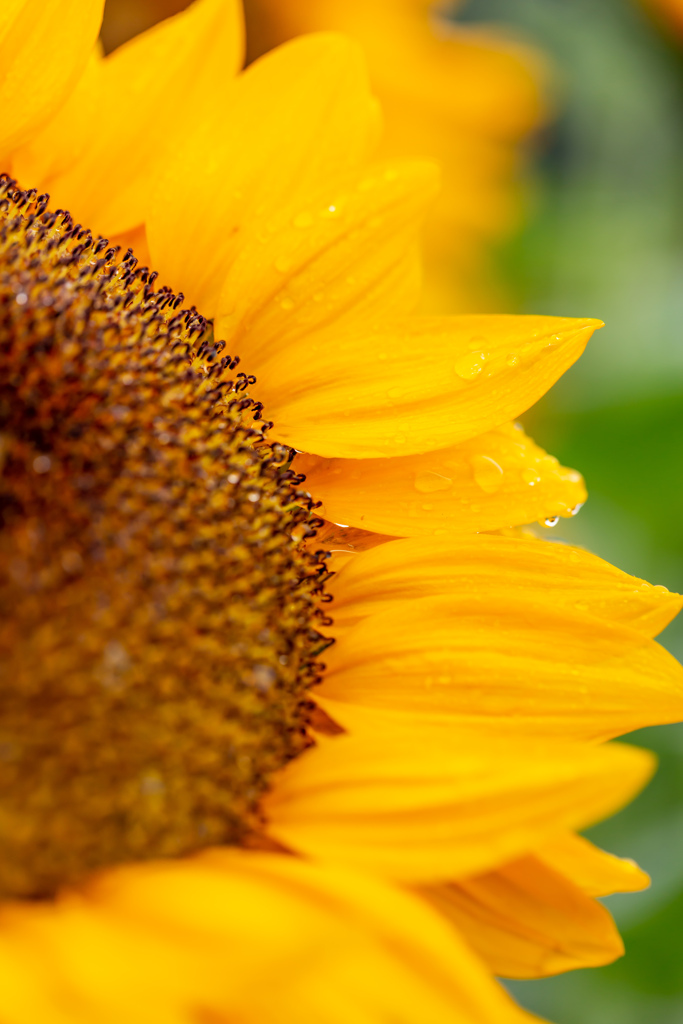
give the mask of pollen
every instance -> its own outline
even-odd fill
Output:
[[[316,526],[309,497],[290,468],[292,450],[269,443],[261,407],[247,396],[253,380],[213,337],[212,324],[155,281],[148,269],[47,206],[47,197],[20,190],[6,176],[0,179],[0,875],[1,895],[42,896],[102,865],[183,854],[214,843],[240,844],[259,826],[259,803],[273,773],[309,745],[306,728],[311,706],[309,687],[317,680],[324,564],[304,548]]]

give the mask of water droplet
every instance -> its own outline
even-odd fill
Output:
[[[585,502],[581,502],[572,507],[569,511],[570,516],[576,516],[584,506]]]
[[[27,293],[23,292],[19,292],[16,296],[15,302],[20,305],[25,305],[28,301],[28,297]]]
[[[283,310],[288,311],[292,310],[295,305],[294,301],[290,297],[286,297],[281,300],[280,305]]]
[[[236,484],[240,479],[240,474],[232,472],[227,477],[227,481],[231,484]]]
[[[293,225],[298,228],[303,228],[310,227],[313,223],[313,215],[307,210],[296,215],[293,219]]]
[[[558,524],[560,520],[560,516],[549,516],[542,521],[542,525],[548,528],[553,528]]]
[[[468,344],[468,349],[472,352],[477,351],[481,351],[487,339],[481,335],[476,335],[478,336],[473,336]]]
[[[504,472],[501,466],[493,459],[485,455],[477,454],[470,459],[470,465],[473,471],[474,479],[477,484],[485,493],[490,494],[494,493],[499,490],[503,482]]]
[[[652,589],[656,592],[664,594],[669,594],[670,592],[666,586],[660,585],[654,585]]]
[[[523,470],[521,475],[523,482],[530,486],[534,486],[541,481],[541,478],[535,469],[528,468]]]
[[[478,351],[461,356],[461,357],[454,362],[453,369],[458,376],[465,380],[472,380],[481,372],[486,356],[484,352]]]
[[[281,273],[285,273],[289,271],[292,266],[292,262],[290,258],[285,256],[280,256],[274,261],[274,266],[277,271]]]
[[[416,473],[414,484],[416,490],[422,493],[431,493],[449,490],[452,485],[452,480],[445,476],[434,471],[428,470],[424,470]]]
[[[519,362],[519,356],[515,353],[509,353],[506,358],[506,365],[511,368],[516,366]]]
[[[339,204],[331,204],[321,211],[321,217],[327,218],[336,217],[340,212]]]

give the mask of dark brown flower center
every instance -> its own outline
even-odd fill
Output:
[[[0,177],[0,893],[42,895],[98,866],[127,860],[179,855],[212,843],[238,843],[258,822],[258,802],[273,772],[306,747],[307,689],[313,680],[322,639],[314,625],[323,566],[300,549],[301,538],[310,532],[310,502],[288,467],[291,451],[267,443],[258,407],[246,395],[250,380],[212,336],[211,325],[166,289],[155,290],[153,276],[60,213],[47,212],[44,200]]]

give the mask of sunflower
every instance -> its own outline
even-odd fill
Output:
[[[606,962],[622,952],[613,922],[594,897],[647,884],[638,867],[598,850],[574,832],[619,807],[644,783],[653,766],[646,752],[600,740],[681,715],[681,667],[651,639],[681,607],[679,597],[628,576],[587,553],[499,529],[573,512],[584,496],[582,484],[509,424],[579,356],[597,321],[546,317],[416,317],[416,234],[434,176],[428,164],[373,161],[378,117],[358,50],[341,36],[321,34],[287,44],[240,73],[239,11],[224,2],[205,0],[104,60],[92,49],[98,5],[82,1],[36,22],[31,3],[15,5],[9,81],[28,81],[50,16],[59,24],[67,51],[41,64],[49,91],[17,92],[3,159],[21,183],[52,190],[53,202],[5,176],[0,203],[0,414],[2,418],[1,657],[7,682],[0,712],[0,820],[2,824],[0,943],[4,1024],[79,1021],[307,1021],[496,1022],[526,1019],[490,976],[531,977]],[[133,237],[155,273],[57,208],[110,235]],[[70,78],[53,107],[59,66]]]

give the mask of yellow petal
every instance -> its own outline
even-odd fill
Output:
[[[242,16],[240,0],[197,0],[185,11],[161,23],[122,46],[98,65],[98,74],[81,87],[78,99],[48,128],[46,138],[38,138],[30,148],[18,155],[13,168],[22,182],[35,182],[35,175],[46,167],[42,152],[49,146],[61,172],[40,179],[40,185],[50,191],[53,203],[69,209],[77,219],[107,236],[127,231],[144,223],[155,185],[171,151],[186,144],[186,127],[199,115],[215,119],[224,116],[227,96],[242,60],[243,42]]]
[[[399,602],[391,609],[365,619],[342,634],[325,655],[327,669],[319,696],[336,701],[470,722],[498,730],[593,740],[609,738],[644,726],[680,720],[683,708],[683,668],[666,650],[633,629],[570,608],[507,591],[483,593],[455,593],[451,597]]]
[[[291,196],[275,210],[268,203],[260,213],[246,218],[238,203],[226,228],[232,232],[239,221],[240,253],[229,267],[221,295],[216,330],[220,337],[229,339],[231,350],[240,352],[250,367],[274,349],[279,351],[297,337],[334,324],[335,331],[347,322],[412,311],[419,296],[420,281],[417,236],[425,211],[437,188],[437,169],[428,163],[400,162],[382,166],[371,166],[363,176],[344,183],[321,182],[298,210]]]
[[[0,131],[0,167],[6,162],[14,149],[26,142],[59,109],[83,72],[96,40],[101,23],[104,0],[3,0],[0,21],[0,108],[2,112]]]
[[[569,516],[587,497],[581,474],[561,466],[513,424],[507,424],[448,449],[389,459],[322,459],[316,456],[298,455],[294,468],[307,476],[307,489],[323,503],[319,513],[332,521],[400,537],[439,537],[497,529],[557,516]]]
[[[328,206],[334,204],[334,191],[363,165],[377,139],[379,110],[369,91],[363,57],[359,49],[347,39],[331,34],[304,37],[277,49],[250,66],[236,82],[223,110],[211,108],[183,135],[183,143],[169,159],[148,224],[148,238],[154,262],[166,282],[183,293],[209,317],[220,312],[218,301],[230,268],[246,245],[250,264],[246,269],[258,305],[269,295],[259,294],[253,276],[261,251],[268,253],[269,262],[277,259],[267,234],[272,226],[277,234],[288,219],[291,231],[300,231],[290,221],[307,213],[317,218],[322,214],[316,202],[326,197]]]
[[[553,869],[567,875],[587,894],[594,897],[606,896],[618,892],[631,892],[640,891],[650,886],[650,878],[635,862],[627,858],[621,858],[600,849],[581,836],[572,834],[556,838],[540,847],[536,852],[537,856]]]
[[[543,977],[574,969],[598,966],[609,963],[624,953],[623,944],[610,914],[603,906],[586,895],[568,879],[550,868],[535,856],[530,855],[484,875],[454,883],[422,888],[418,890],[453,923],[495,975],[518,978]]]
[[[347,33],[360,42],[369,59],[373,86],[377,91],[387,123],[382,152],[392,156],[417,152],[437,161],[444,169],[444,186],[427,227],[425,239],[426,293],[422,308],[439,312],[454,309],[488,308],[492,296],[485,294],[482,243],[509,230],[520,203],[513,181],[518,176],[516,147],[522,135],[537,125],[542,113],[537,57],[469,22],[461,27],[448,16],[440,16],[444,6],[451,15],[453,5],[377,0],[251,0],[250,45],[262,51],[283,40],[308,31],[333,28]]]
[[[356,1024],[531,1024],[531,1018],[513,1004],[446,922],[421,899],[380,882],[336,868],[315,866],[291,857],[228,850],[212,852],[194,860],[142,865],[105,874],[83,892],[66,893],[53,905],[16,905],[5,908],[0,923],[0,974],[3,991],[3,1024],[131,1024],[238,1021],[242,1024]]]
[[[455,879],[489,870],[527,852],[558,832],[583,826],[615,810],[641,787],[652,772],[652,757],[644,751],[618,745],[602,746],[525,743],[489,738],[476,731],[422,729],[418,726],[411,731],[374,736],[341,736],[327,741],[293,761],[281,774],[265,806],[269,834],[289,847],[306,854],[376,871],[390,877],[417,882]]]
[[[367,327],[328,330],[294,339],[287,345],[249,359],[250,370],[258,377],[254,393],[265,405],[274,423],[273,436],[297,449],[326,457],[370,458],[412,454],[446,448],[497,427],[529,408],[581,354],[588,340],[601,321],[551,317],[482,315],[434,318],[412,317]]]
[[[411,540],[386,543],[355,557],[326,586],[334,596],[333,615],[337,627],[345,627],[369,615],[396,609],[400,603],[423,598],[467,594],[470,610],[477,606],[485,608],[488,598],[506,591],[511,607],[519,600],[536,602],[540,608],[550,604],[554,609],[587,613],[610,622],[627,625],[649,637],[663,630],[683,606],[683,597],[629,575],[587,551],[564,544],[531,538],[474,535],[442,543],[431,540]]]

